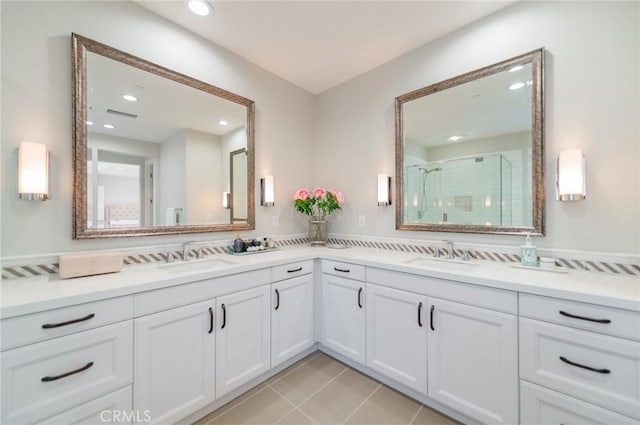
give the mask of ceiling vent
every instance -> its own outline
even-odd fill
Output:
[[[128,118],[135,119],[139,116],[137,115],[128,113],[111,109],[107,109],[106,113]]]

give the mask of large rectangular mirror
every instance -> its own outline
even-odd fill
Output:
[[[74,235],[75,239],[88,238],[241,230],[254,229],[254,102],[243,97],[73,33],[72,38],[74,109]],[[234,154],[243,151],[242,162],[233,167],[228,163]],[[232,206],[223,205],[223,197],[232,200]]]
[[[416,230],[477,233],[544,234],[543,81],[543,48],[396,97],[396,228],[403,230]]]

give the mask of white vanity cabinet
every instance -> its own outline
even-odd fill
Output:
[[[134,356],[135,360],[134,391],[134,411],[142,414],[148,412],[152,423],[171,423],[207,405],[215,400],[215,299],[210,300],[168,310],[135,319],[135,335]]]
[[[271,285],[271,367],[275,367],[287,360],[309,348],[314,345],[314,304],[313,259],[305,262],[289,264],[272,268],[272,279],[294,275],[298,276],[276,282]]]
[[[365,306],[364,266],[322,260],[322,326],[322,334],[321,343],[328,348],[344,356],[362,364],[366,363]],[[341,277],[343,276],[354,276],[363,280]]]
[[[427,296],[373,284],[366,284],[366,363],[368,367],[398,382],[423,394],[427,394],[427,318],[425,314],[427,302]]]
[[[455,302],[429,297],[428,302],[428,397],[484,423],[503,424],[514,424],[518,422],[518,342],[517,316]]]
[[[237,292],[217,298],[217,315],[215,369],[216,399],[257,377],[270,369],[270,304],[270,284]]]
[[[481,423],[518,424],[518,352],[517,293],[508,291],[374,268],[367,268],[367,366],[443,405],[451,408]]]
[[[64,418],[64,422],[76,422],[99,411],[117,406],[131,407],[122,402],[122,393],[130,394],[132,379],[132,302],[130,297],[122,297],[81,305],[72,306],[2,320],[3,343],[1,357],[2,405],[0,422],[4,424],[29,424],[42,422],[49,423],[56,422],[56,418]]]
[[[640,418],[640,313],[636,312],[545,297],[520,294],[520,377],[523,385],[533,389],[524,394],[522,401],[523,406],[539,405],[546,406],[545,417],[564,418],[567,409],[577,417],[590,410],[601,412],[597,417],[614,418],[620,415],[632,418],[637,422]],[[541,413],[530,407],[523,411],[522,421],[528,423],[538,418]],[[548,405],[565,406],[563,413]],[[563,399],[571,399],[572,403],[563,403]],[[553,402],[554,394],[559,394]]]

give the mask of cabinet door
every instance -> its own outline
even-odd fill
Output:
[[[364,307],[365,297],[364,283],[357,281],[324,274],[322,278],[322,344],[334,351],[363,364],[365,363],[365,311]]]
[[[263,373],[270,368],[270,285],[265,285],[260,287],[238,292],[217,299],[217,305],[218,317],[216,335],[216,396],[220,397]]]
[[[290,279],[271,285],[271,364],[274,367],[297,354],[312,346],[314,342],[313,327],[314,311],[313,294],[313,276],[310,274],[296,278]]]
[[[481,422],[488,423],[514,424],[518,422],[517,322],[516,316],[429,297],[428,366],[428,396]]]
[[[426,376],[427,368],[427,321],[425,315],[427,300],[426,296],[371,284],[367,284],[367,321],[366,325],[367,345],[367,365],[373,369],[421,393],[426,394],[427,380]]]
[[[140,412],[150,411],[153,423],[172,423],[205,406],[215,400],[214,362],[215,350],[215,330],[214,322],[215,300],[209,300],[135,319],[134,367],[134,410]]]

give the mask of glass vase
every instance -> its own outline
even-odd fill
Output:
[[[326,246],[328,239],[328,217],[324,216],[311,216],[309,220],[309,239],[311,246]]]

